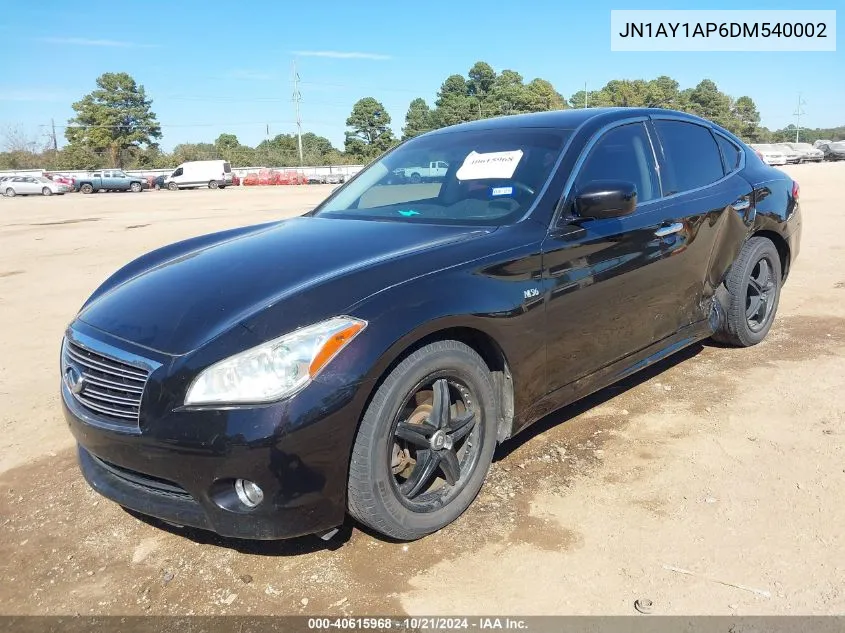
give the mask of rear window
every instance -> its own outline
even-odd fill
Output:
[[[715,136],[724,161],[725,169],[725,173],[729,173],[739,168],[742,154],[740,148],[735,145],[735,144],[720,134],[716,134]]]
[[[718,146],[709,129],[697,124],[671,120],[655,120],[654,125],[660,139],[666,160],[666,167],[663,185],[665,196],[702,187],[721,179],[724,175],[721,154]]]
[[[223,166],[224,170],[224,173],[231,173],[231,167],[229,163],[227,162],[225,162]]]

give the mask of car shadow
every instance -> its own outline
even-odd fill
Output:
[[[277,557],[297,556],[322,551],[333,551],[339,549],[350,540],[353,530],[352,522],[349,518],[333,537],[326,541],[315,535],[311,535],[279,540],[253,540],[223,537],[203,529],[188,527],[179,527],[150,516],[143,515],[127,508],[123,508],[128,514],[152,527],[189,540],[197,544],[208,545],[234,550],[240,553],[262,556]]]
[[[703,350],[704,344],[696,343],[679,351],[624,379],[573,403],[555,411],[542,418],[512,438],[499,445],[494,454],[494,461],[498,461],[507,457],[514,451],[535,437],[554,427],[564,423],[593,408],[602,404],[621,394],[694,357]]]
[[[348,517],[337,533],[326,541],[315,535],[278,540],[251,540],[222,537],[212,532],[196,528],[175,526],[164,521],[124,508],[125,512],[151,526],[197,543],[234,550],[240,553],[272,557],[285,557],[305,555],[323,551],[336,551],[351,541],[354,530],[386,543],[402,543],[372,530]],[[515,450],[533,438],[556,426],[566,422],[591,409],[604,403],[700,353],[705,346],[698,343],[676,353],[614,384],[546,416],[498,447],[494,455],[494,461],[505,459]]]

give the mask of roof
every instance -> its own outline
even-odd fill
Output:
[[[458,131],[528,128],[543,128],[576,129],[586,122],[593,119],[600,119],[604,122],[610,122],[616,119],[640,116],[659,115],[669,114],[701,122],[701,118],[690,114],[672,110],[656,108],[613,107],[603,107],[599,108],[582,108],[503,116],[479,120],[455,125],[430,132],[426,135]]]

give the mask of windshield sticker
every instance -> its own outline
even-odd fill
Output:
[[[399,210],[398,213],[403,216],[406,217],[410,217],[421,214],[419,212],[412,210]]]
[[[460,180],[468,180],[498,178],[511,178],[523,155],[523,150],[484,153],[470,152],[456,173],[456,177]]]
[[[513,187],[495,187],[491,189],[491,196],[496,197],[494,196],[498,196],[511,195],[513,192]]]

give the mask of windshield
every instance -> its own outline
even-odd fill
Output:
[[[315,216],[386,220],[425,223],[496,225],[508,224],[520,218],[530,209],[550,176],[570,131],[535,128],[521,129],[507,129],[443,133],[411,140],[374,163],[315,210]]]

